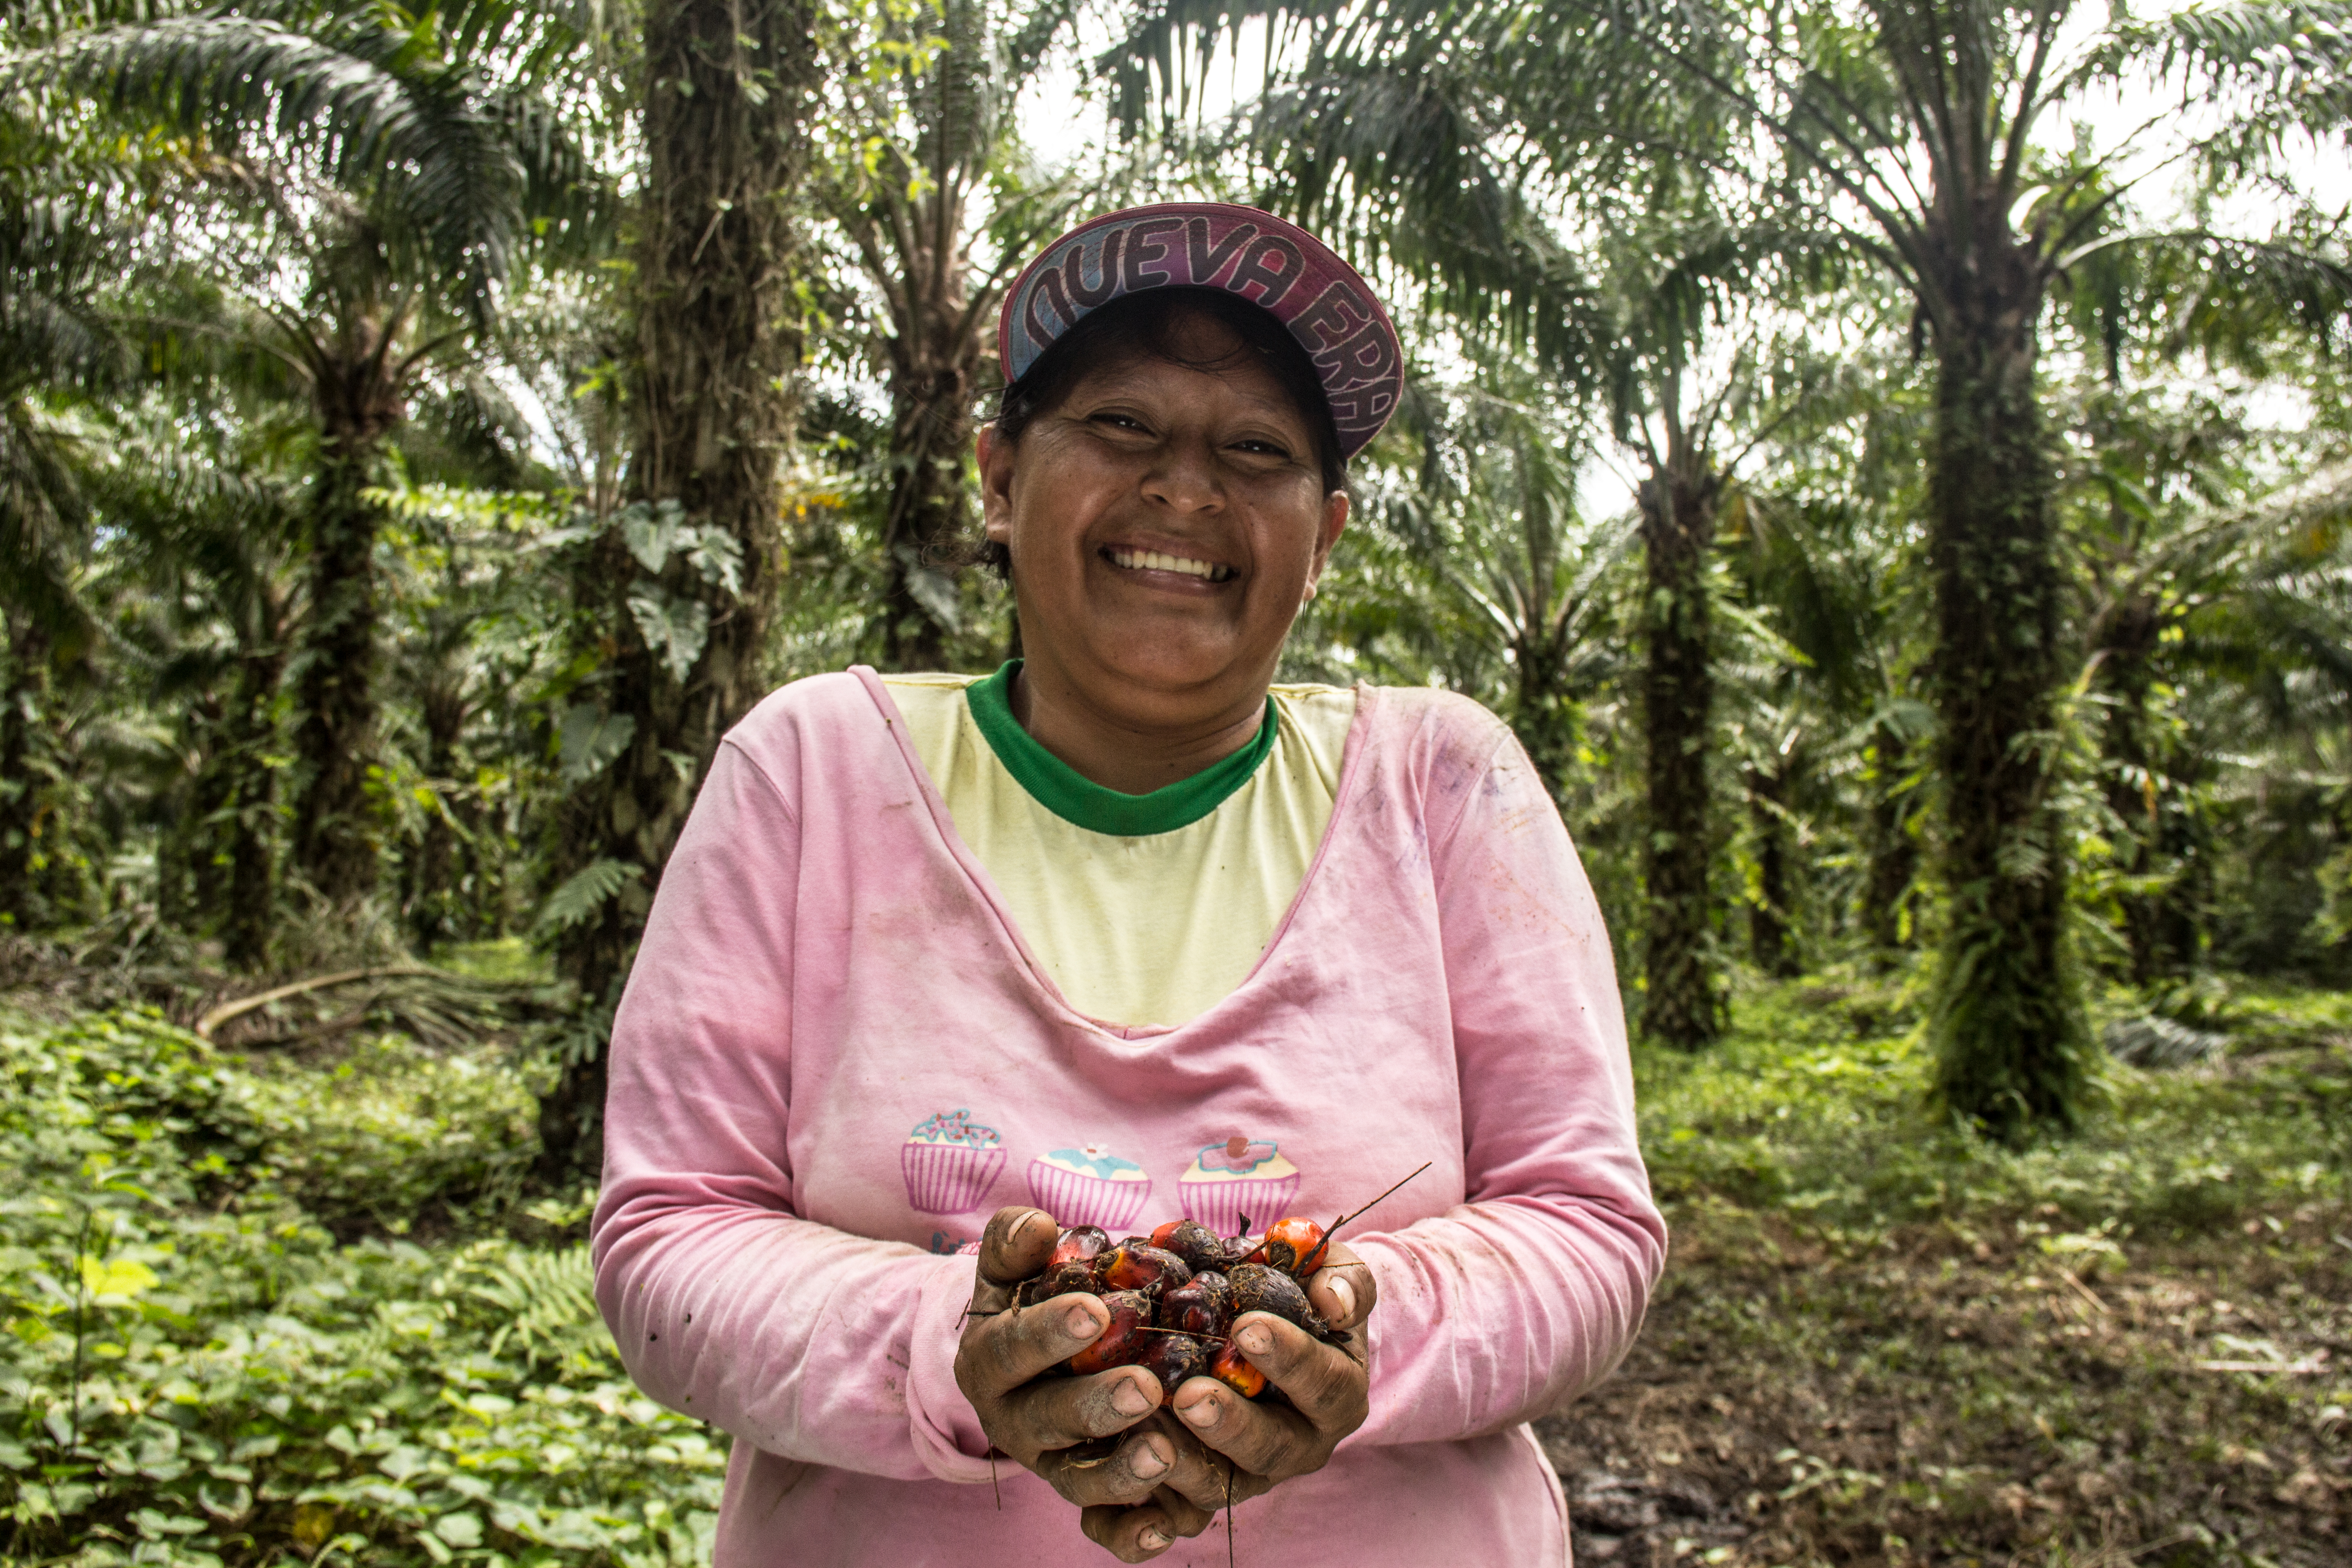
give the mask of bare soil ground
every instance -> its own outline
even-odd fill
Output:
[[[2127,1266],[2052,1254],[2037,1244],[2050,1228],[2026,1215],[1998,1235],[1942,1223],[1855,1244],[1807,1233],[1786,1219],[1709,1203],[1674,1212],[1675,1252],[1641,1340],[1612,1380],[1538,1429],[1570,1493],[1579,1564],[1655,1568],[1667,1564],[1934,1564],[2325,1568],[2352,1560],[2352,1211],[2314,1205],[2187,1241],[2135,1245]]]

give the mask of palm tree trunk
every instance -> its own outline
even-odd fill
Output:
[[[227,747],[227,704],[218,691],[207,688],[190,695],[184,720],[188,743],[197,761],[185,785],[185,797],[173,810],[174,820],[158,836],[158,919],[183,929],[201,929],[227,906],[228,864],[221,849],[221,825],[232,805]]]
[[[35,778],[34,756],[47,709],[50,657],[48,637],[28,615],[6,615],[7,687],[0,694],[0,921],[22,932],[43,922],[32,868],[47,796]]]
[[[962,302],[955,298],[922,301],[926,321],[919,334],[902,331],[892,342],[893,424],[890,453],[896,470],[883,540],[886,560],[884,660],[891,670],[927,670],[949,668],[950,638],[955,630],[952,580],[942,572],[943,552],[963,537],[968,522],[968,491],[963,469],[973,435],[973,381],[981,346],[978,337],[955,335]]]
[[[565,804],[556,869],[568,877],[601,858],[637,870],[637,879],[558,940],[557,964],[595,1017],[608,1022],[635,952],[655,886],[721,736],[761,696],[782,536],[777,469],[789,436],[801,336],[790,301],[798,237],[791,202],[805,173],[807,99],[815,80],[813,13],[805,0],[655,0],[644,20],[645,132],[649,161],[635,280],[638,319],[629,491],[640,501],[675,500],[696,524],[722,526],[742,548],[740,592],[696,582],[674,561],[659,583],[663,593],[700,596],[710,610],[708,639],[682,682],[673,677],[634,625],[625,598],[630,585],[648,584],[618,538],[608,537],[590,559],[576,587],[592,642],[610,637],[615,651],[605,668],[609,710],[634,721],[630,745]],[[573,1056],[540,1109],[543,1173],[551,1181],[595,1172],[600,1163],[605,1068],[601,1028]]]
[[[2174,760],[2160,741],[2149,705],[2156,680],[2154,660],[2164,622],[2153,595],[2139,594],[2116,605],[2101,616],[2096,635],[2100,686],[2109,696],[2102,735],[2105,800],[2130,837],[2116,847],[2120,870],[2136,879],[2168,874],[2157,891],[2122,893],[2117,900],[2135,984],[2144,987],[2179,978],[2193,970],[2204,946],[2196,895],[2196,828],[2169,796]]]
[[[1919,862],[1918,845],[1909,830],[1908,794],[1900,793],[1907,748],[1902,736],[1882,724],[1874,736],[1863,785],[1867,793],[1862,830],[1865,868],[1858,921],[1864,935],[1873,966],[1883,971],[1893,967],[1916,935],[1913,921],[1906,918],[1914,899]]]
[[[2059,563],[2050,497],[2054,478],[2037,394],[2035,324],[2043,302],[2043,278],[1988,199],[1974,234],[1944,247],[1949,268],[1937,282],[1945,311],[1937,323],[1937,396],[1929,479],[1929,556],[1935,593],[1937,640],[1931,680],[1939,717],[1938,758],[1944,795],[1940,870],[1948,908],[1931,1026],[1938,1054],[1937,1089],[1947,1106],[2000,1137],[2018,1138],[2039,1123],[2071,1124],[2083,1088],[2084,1028],[2064,942],[2068,853],[2054,803],[2060,613],[2066,584]]]
[[[266,967],[276,905],[273,827],[276,820],[276,773],[268,761],[276,729],[273,709],[287,660],[274,647],[267,650],[247,652],[241,662],[238,683],[228,716],[226,757],[231,777],[226,848],[230,863],[228,900],[221,929],[226,962],[234,969],[255,971]]]
[[[1792,901],[1792,879],[1785,814],[1789,780],[1784,773],[1750,769],[1746,783],[1749,798],[1751,832],[1758,876],[1756,896],[1749,907],[1749,944],[1751,960],[1762,973],[1780,978],[1790,977],[1801,971],[1801,957],[1792,939],[1789,911]]]
[[[455,893],[457,836],[445,801],[427,818],[405,879],[404,907],[417,950],[427,953],[459,934]],[[467,709],[456,679],[428,683],[420,704],[426,739],[425,773],[436,784],[454,778],[458,765],[458,745]]]
[[[363,493],[373,484],[383,441],[404,415],[397,391],[383,376],[388,334],[375,323],[364,321],[344,337],[345,353],[317,365],[314,391],[321,438],[311,513],[308,617],[295,663],[297,719],[293,739],[299,786],[292,833],[293,860],[314,891],[331,905],[346,904],[373,890],[378,871],[380,814],[368,800],[369,770],[374,759],[376,705],[374,683],[380,611],[374,550],[381,513]]]
[[[1676,419],[1668,418],[1668,452],[1640,488],[1639,500],[1646,563],[1644,704],[1647,801],[1644,1032],[1658,1041],[1685,1049],[1699,1049],[1720,1037],[1726,1007],[1715,958],[1710,868],[1714,847],[1707,752],[1713,709],[1708,562],[1715,540],[1720,480],[1703,453],[1691,448]]]

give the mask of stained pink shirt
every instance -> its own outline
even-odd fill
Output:
[[[974,1262],[955,1253],[1001,1205],[1033,1203],[1119,1231],[1234,1203],[1202,1181],[1199,1155],[1234,1136],[1274,1146],[1296,1173],[1254,1190],[1253,1201],[1328,1220],[1431,1161],[1434,1165],[1344,1235],[1377,1276],[1380,1303],[1368,1329],[1370,1416],[1322,1470],[1234,1509],[1236,1562],[1248,1566],[1563,1563],[1569,1552],[1561,1493],[1527,1425],[1608,1373],[1636,1333],[1665,1245],[1638,1149],[1622,1013],[1603,922],[1556,809],[1508,729],[1465,698],[1412,689],[1362,689],[1324,845],[1255,971],[1226,999],[1181,1027],[1109,1026],[1076,1014],[1038,968],[908,745],[880,680],[863,669],[797,682],[771,696],[727,738],[667,869],[613,1034],[604,1181],[593,1230],[599,1300],[632,1375],[650,1395],[736,1436],[715,1552],[718,1568],[994,1562],[1091,1568],[1111,1562],[1048,1486],[989,1451],[952,1365]],[[1208,1566],[1227,1561],[1223,1521],[1158,1561]]]

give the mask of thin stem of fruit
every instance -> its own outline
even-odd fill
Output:
[[[1233,1508],[1233,1480],[1235,1465],[1232,1459],[1228,1458],[1226,1474],[1224,1479],[1224,1509],[1228,1535],[1228,1568],[1234,1568],[1235,1549],[1234,1532]]]
[[[1327,1237],[1337,1232],[1339,1228],[1359,1217],[1433,1165],[1433,1160],[1424,1163],[1368,1204],[1336,1221],[1325,1233]]]

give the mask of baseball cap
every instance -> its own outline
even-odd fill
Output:
[[[1343,457],[1351,457],[1370,442],[1393,413],[1402,386],[1401,342],[1386,311],[1357,272],[1307,231],[1265,212],[1236,204],[1164,203],[1120,210],[1094,218],[1058,237],[1027,266],[1006,296],[1000,317],[998,355],[1008,383],[1021,379],[1055,339],[1089,313],[1117,299],[1157,288],[1217,289],[1259,306],[1276,318],[1307,353],[1329,403]]]

